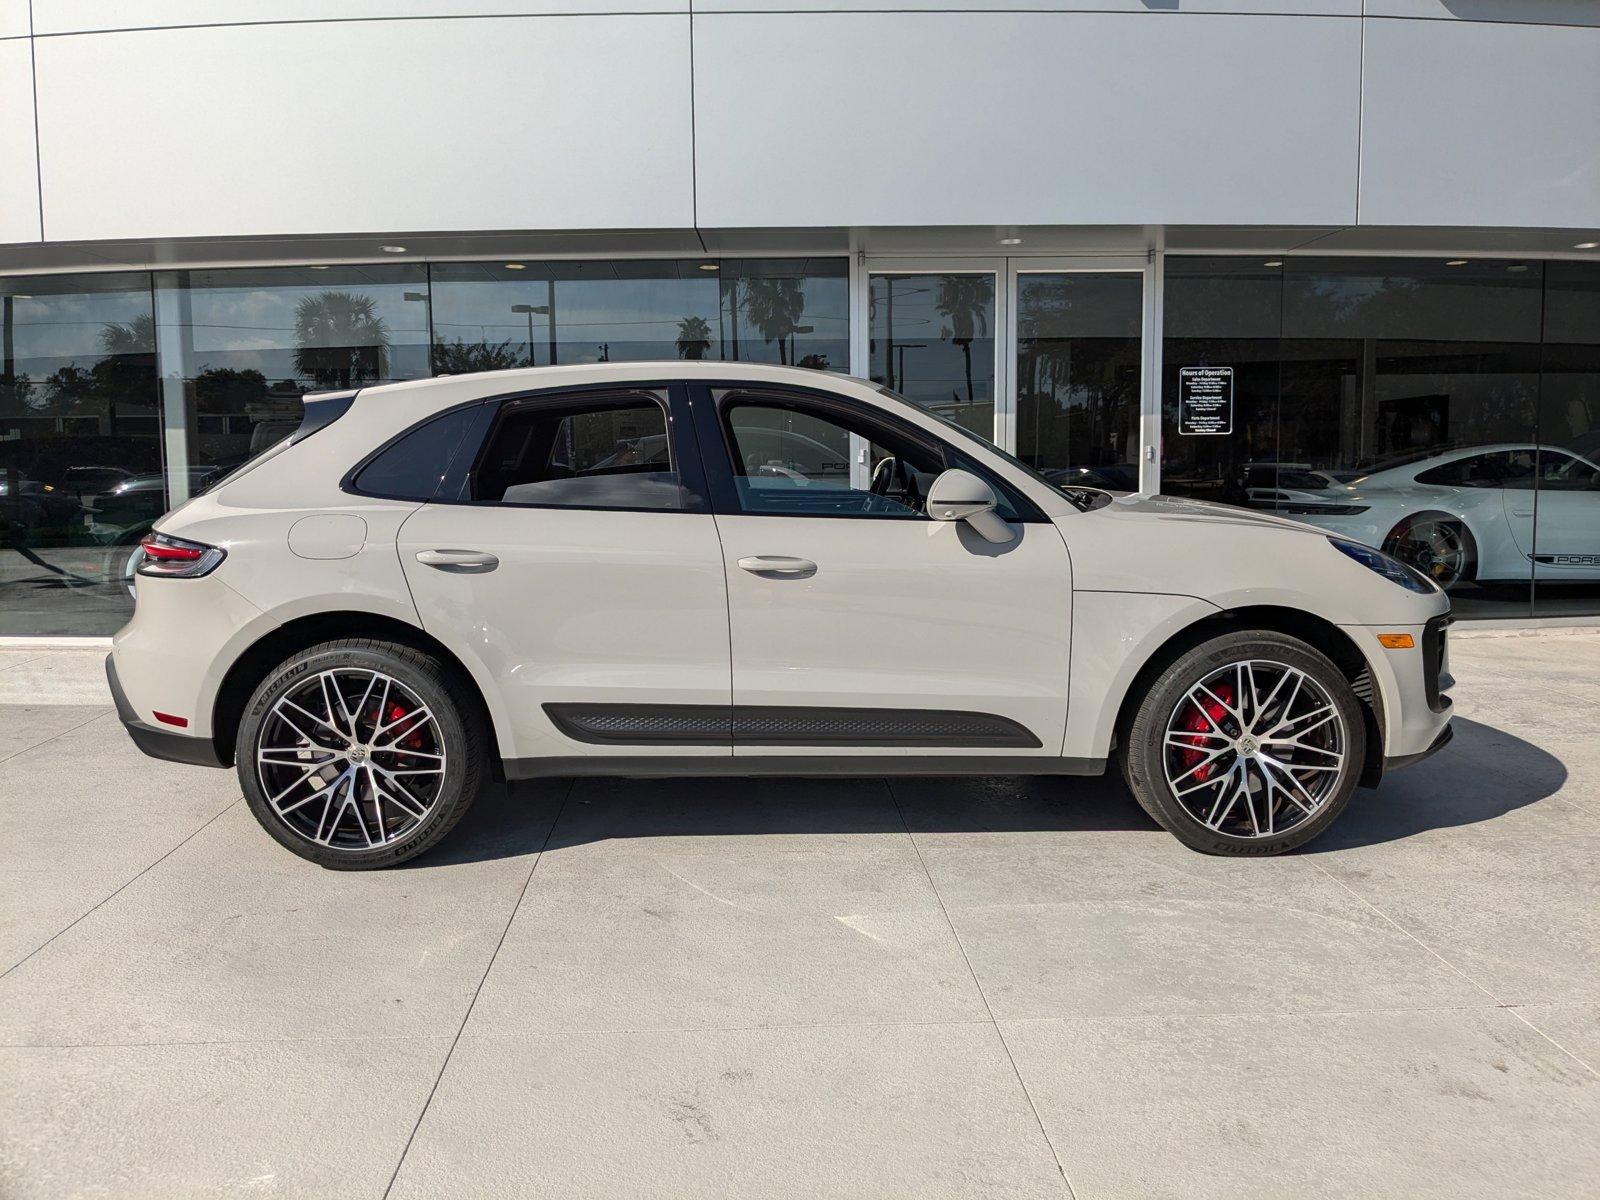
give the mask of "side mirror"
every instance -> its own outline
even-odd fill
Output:
[[[930,487],[926,504],[927,515],[936,521],[964,521],[977,533],[990,542],[1000,544],[1012,541],[1015,536],[1008,524],[997,512],[998,500],[989,485],[972,473],[959,469],[949,469],[940,474]]]

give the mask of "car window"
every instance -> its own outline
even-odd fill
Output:
[[[443,414],[412,429],[374,457],[356,476],[353,482],[356,489],[364,494],[388,498],[424,501],[434,498],[463,439],[478,416],[477,406],[470,405]],[[268,451],[251,463],[257,462],[274,451]],[[280,445],[288,445],[287,437]]]
[[[1540,454],[1539,488],[1553,490],[1591,490],[1600,487],[1600,468],[1581,459],[1561,451],[1544,448]]]
[[[682,510],[686,505],[670,442],[664,398],[660,394],[632,392],[624,396],[576,396],[569,401],[512,403],[503,411],[467,486],[475,502],[530,506],[617,509]]]
[[[927,489],[945,466],[937,447],[904,437],[835,408],[784,397],[737,396],[724,405],[722,413],[740,506],[748,512],[922,518]],[[851,485],[851,434],[861,436],[868,445],[867,474],[871,485],[865,489]]]
[[[1532,488],[1534,479],[1534,450],[1528,448],[1474,455],[1421,472],[1416,477],[1416,482],[1427,485],[1485,488]]]
[[[805,394],[728,389],[715,392],[739,505],[743,512],[926,519],[926,493],[943,470],[961,468],[985,480],[995,492],[999,516],[1014,522],[1047,520],[1037,508],[974,456],[920,430],[911,431],[889,417],[855,411],[842,401],[819,401]],[[851,485],[851,434],[865,441],[867,489]]]

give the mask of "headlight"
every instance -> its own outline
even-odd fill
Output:
[[[1330,537],[1328,542],[1345,555],[1378,574],[1412,592],[1425,595],[1432,594],[1440,590],[1432,580],[1383,552],[1366,545]]]

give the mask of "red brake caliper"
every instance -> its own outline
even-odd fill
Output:
[[[401,740],[398,744],[404,749],[419,750],[423,743],[420,724],[415,731]],[[393,724],[406,716],[410,710],[395,702],[391,707],[388,714],[388,723]]]
[[[1224,706],[1233,704],[1233,690],[1231,685],[1223,684],[1215,689],[1217,699],[1208,698],[1198,703],[1192,703],[1189,714],[1183,721],[1183,728],[1196,734],[1215,735],[1215,727],[1221,727],[1227,710]],[[1185,770],[1193,768],[1200,763],[1216,748],[1216,736],[1196,736],[1185,738],[1180,734],[1179,738],[1198,748],[1180,750],[1179,755]],[[1210,778],[1219,763],[1214,761],[1196,770],[1192,778],[1197,782],[1203,782]]]

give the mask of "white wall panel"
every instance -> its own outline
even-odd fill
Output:
[[[699,215],[703,225],[1086,223],[1350,223],[1355,217],[1360,22],[1334,18],[1104,14],[936,13],[697,15],[694,23]]]
[[[38,180],[36,165],[31,65],[27,38],[0,41],[0,243],[35,241],[41,239]]]
[[[34,24],[38,34],[152,28],[185,25],[228,24],[353,19],[478,16],[565,13],[642,12],[688,12],[688,0],[225,0],[33,0]]]
[[[1600,25],[1600,4],[1595,0],[1366,0],[1365,12],[1369,16],[1393,16],[1461,20]]]
[[[26,36],[30,33],[29,0],[0,0],[0,39]]]
[[[762,12],[906,11],[1108,11],[1146,14],[1155,18],[1181,14],[1225,13],[1360,16],[1362,0],[893,0],[892,4],[883,0],[695,0],[694,12]]]
[[[536,229],[678,227],[693,224],[688,19],[682,15],[264,25],[38,38],[40,132],[46,230],[52,240],[418,229]]]
[[[1590,228],[1600,225],[1600,29],[1463,22],[1380,20],[1366,22],[1360,221],[1364,224],[1548,226]]]

